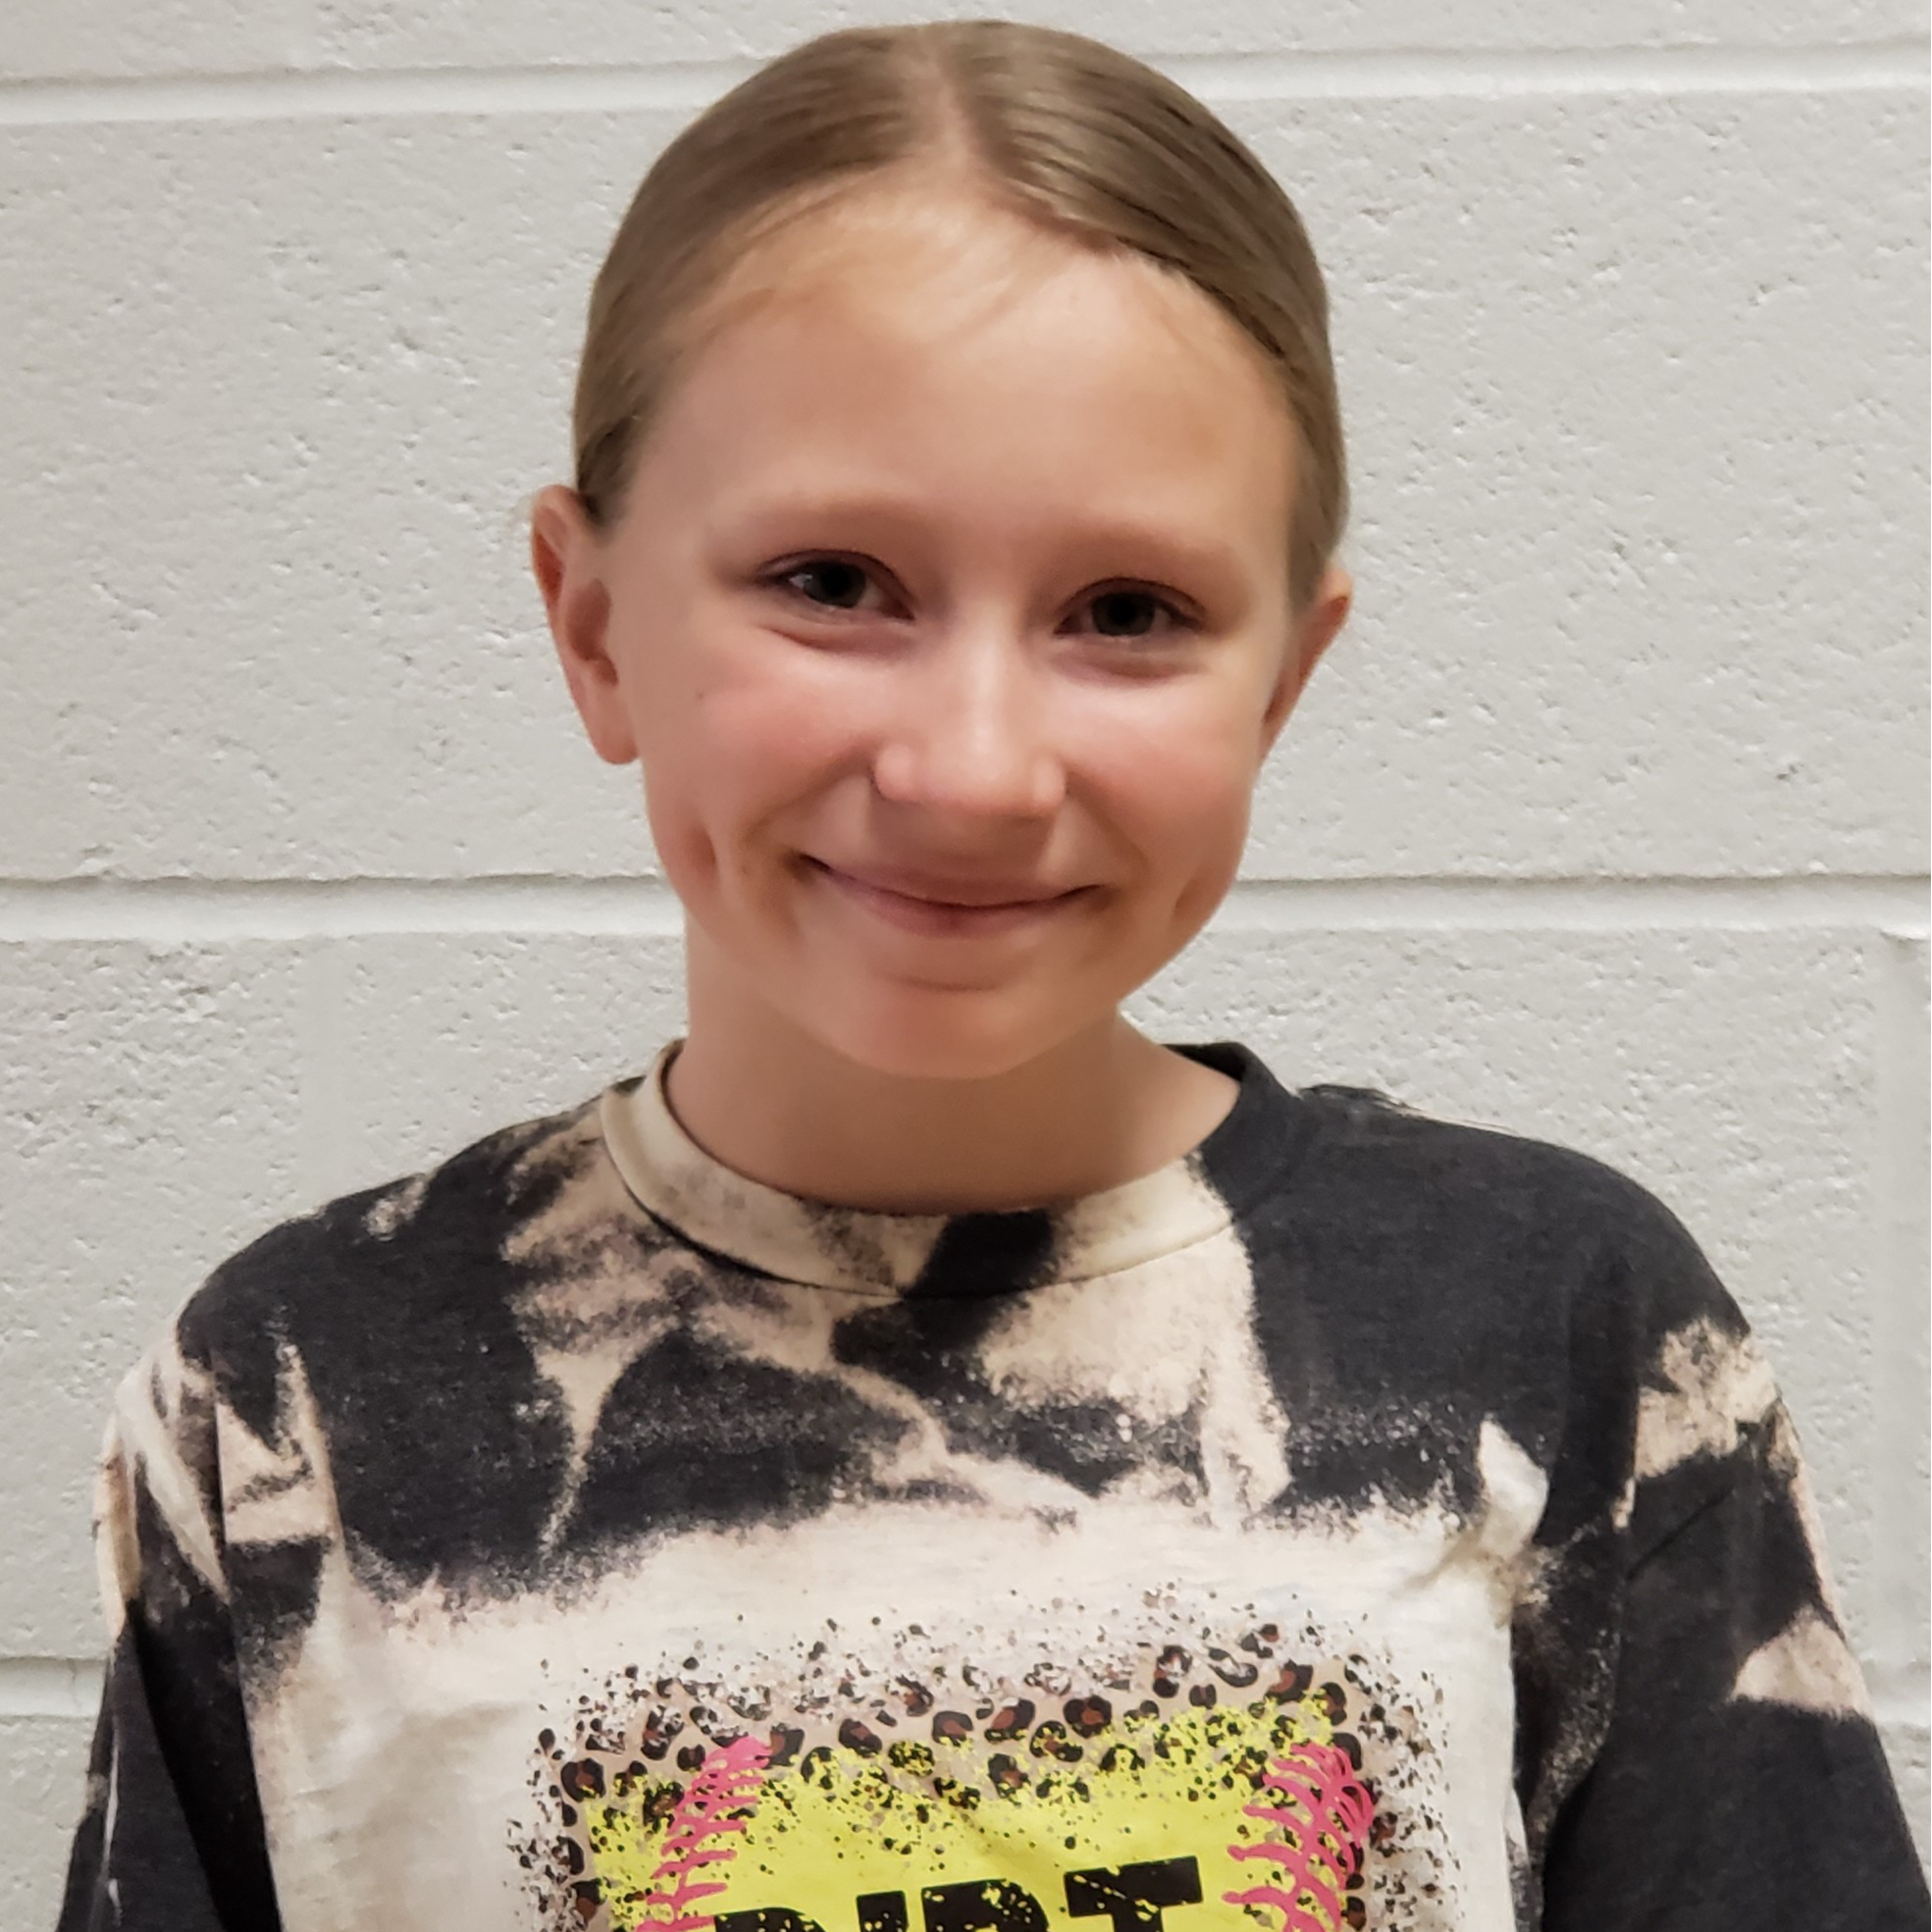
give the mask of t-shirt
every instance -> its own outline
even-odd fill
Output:
[[[1928,1897],[1828,1578],[1791,1421],[1739,1311],[1679,1221],[1632,1178],[1584,1154],[1333,1084],[1290,1090],[1239,1043],[1176,1048],[1239,1081],[1232,1112],[1188,1155],[1119,1187],[1036,1210],[911,1216],[821,1205],[738,1176],[682,1132],[663,1093],[673,1039],[641,1076],[274,1228],[216,1269],[120,1388],[103,1452],[97,1537],[112,1651],[61,1928],[466,1932],[1257,1932],[1925,1928]]]

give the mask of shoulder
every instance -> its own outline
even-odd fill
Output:
[[[1306,1156],[1312,1182],[1358,1214],[1372,1201],[1401,1229],[1563,1250],[1584,1261],[1605,1292],[1648,1282],[1667,1302],[1681,1295],[1706,1305],[1717,1283],[1697,1243],[1678,1214],[1655,1190],[1607,1159],[1576,1146],[1502,1126],[1426,1112],[1378,1088],[1326,1083],[1297,1090],[1318,1123]]]
[[[1326,1086],[1303,1090],[1320,1117],[1294,1194],[1314,1260],[1337,1278],[1332,1296],[1374,1297],[1384,1332],[1427,1338],[1428,1371],[1451,1386],[1488,1390],[1488,1409],[1520,1436],[1589,1464],[1591,1486],[1684,1469],[1688,1505],[1772,1416],[1776,1384],[1742,1308],[1678,1212],[1652,1188],[1608,1160],[1555,1140],[1425,1113],[1372,1088]]]
[[[157,1512],[179,1553],[218,1597],[236,1588],[274,1624],[278,1590],[292,1581],[311,1611],[319,1549],[348,1526],[385,1576],[425,1579],[448,1553],[536,1546],[536,1520],[553,1492],[561,1425],[545,1407],[536,1358],[516,1319],[532,1288],[568,1273],[589,1242],[611,1237],[614,1175],[602,1154],[596,1097],[566,1111],[498,1128],[424,1169],[339,1197],[274,1225],[214,1268],[120,1382],[108,1423],[97,1515],[129,1579],[146,1562],[142,1512]],[[477,1481],[479,1454],[493,1458],[493,1481]]]
[[[440,1332],[492,1327],[492,1316],[526,1272],[523,1252],[572,1188],[594,1181],[600,1152],[595,1096],[572,1107],[496,1128],[428,1166],[344,1194],[279,1222],[223,1260],[180,1306],[162,1343],[189,1373],[210,1376],[228,1400],[267,1421],[286,1349],[308,1349],[320,1336],[337,1356],[391,1347],[407,1329],[434,1342]]]

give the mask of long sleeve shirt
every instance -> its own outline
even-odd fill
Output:
[[[1187,1156],[1120,1187],[1042,1210],[916,1216],[839,1209],[776,1191],[722,1168],[680,1129],[663,1093],[673,1040],[643,1075],[273,1228],[212,1273],[120,1388],[103,1447],[96,1539],[112,1650],[60,1932],[366,1932],[386,1926],[487,1932],[1070,1932],[1103,1918],[1118,1932],[1923,1932],[1928,1898],[1834,1593],[1791,1416],[1736,1304],[1672,1212],[1630,1177],[1582,1153],[1333,1085],[1289,1089],[1238,1043],[1179,1047],[1240,1082],[1232,1112]]]

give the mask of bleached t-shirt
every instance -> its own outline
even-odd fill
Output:
[[[1049,1210],[914,1217],[827,1208],[738,1177],[684,1134],[663,1098],[673,1040],[644,1076],[274,1228],[216,1270],[120,1389],[103,1456],[97,1538],[113,1652],[61,1928],[632,1932],[1258,1932],[1924,1928],[1928,1898],[1829,1585],[1790,1420],[1738,1310],[1680,1223],[1637,1182],[1577,1151],[1422,1115],[1361,1088],[1286,1089],[1239,1044],[1179,1048],[1240,1081],[1233,1111],[1192,1154],[1131,1183]]]

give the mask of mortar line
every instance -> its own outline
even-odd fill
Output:
[[[1899,36],[1858,43],[1761,47],[1317,50],[1208,55],[1148,53],[1142,57],[1207,102],[1573,95],[1799,93],[1881,90],[1925,91],[1927,38]],[[353,116],[699,110],[762,65],[756,58],[635,65],[508,64],[498,67],[309,68],[248,73],[0,79],[0,125],[58,125],[122,121],[204,121]]]
[[[98,1658],[0,1657],[0,1717],[47,1717],[90,1720],[98,1706],[104,1675],[104,1660]]]
[[[566,934],[675,937],[682,932],[682,906],[662,878],[498,876],[468,878],[0,880],[0,943],[92,941],[177,945],[254,940],[293,941],[375,933]],[[1665,877],[1510,879],[1385,876],[1335,880],[1237,879],[1207,930],[1273,935],[1341,930],[1735,930],[1855,929],[1923,938],[1928,928],[1928,881],[1920,875],[1850,874],[1699,879]]]

